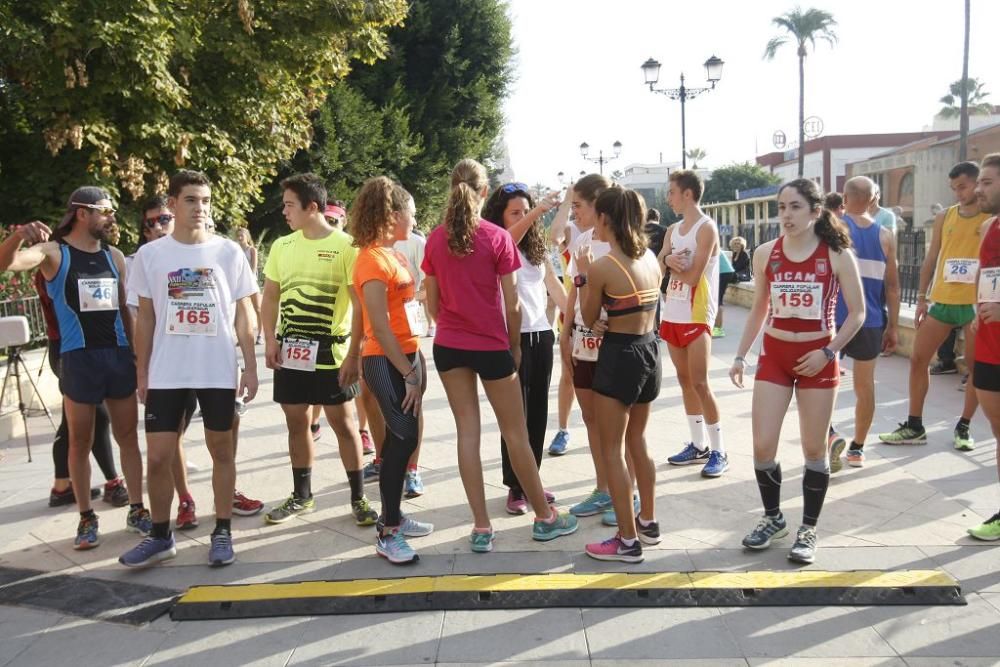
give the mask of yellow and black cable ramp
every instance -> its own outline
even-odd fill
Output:
[[[582,574],[569,573],[418,576],[406,578],[195,586],[182,595],[171,610],[172,620],[198,620],[288,616],[444,610],[509,609],[557,607],[667,607],[883,605],[966,605],[958,580],[938,570],[866,571],[800,571],[616,573]]]

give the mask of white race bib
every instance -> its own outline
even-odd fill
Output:
[[[112,311],[119,309],[117,280],[113,278],[97,278],[93,279],[78,279],[79,308],[80,312]]]
[[[678,279],[671,278],[668,283],[666,294],[666,299],[686,302],[690,302],[691,294],[691,286],[685,282]]]
[[[993,267],[981,269],[980,274],[978,289],[977,301],[981,303],[1000,303],[1000,267]]]
[[[588,330],[582,330],[575,328],[573,332],[573,343],[574,341],[572,356],[578,360],[596,362],[598,358],[602,337]]]
[[[808,320],[820,320],[822,312],[822,284],[814,282],[773,282],[771,286],[771,305],[773,317],[778,318],[792,318]]]
[[[966,258],[954,258],[945,260],[944,274],[943,277],[945,283],[956,283],[973,284],[975,281],[975,276],[980,262],[976,259]]]
[[[282,368],[312,372],[316,370],[316,360],[318,353],[319,341],[306,339],[284,338],[282,342]]]
[[[189,298],[185,299],[168,299],[168,305],[166,323],[166,333],[173,335],[185,335],[216,336],[218,332],[219,307],[214,300],[207,298]]]
[[[415,300],[404,303],[404,309],[411,335],[421,337],[426,335],[428,330],[428,325],[422,305]]]

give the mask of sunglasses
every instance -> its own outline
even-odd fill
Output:
[[[107,216],[113,215],[116,211],[113,207],[101,206],[90,204],[70,202],[72,206],[87,208],[98,212],[100,215]]]
[[[170,222],[174,220],[174,216],[170,214],[160,214],[158,216],[144,219],[144,224],[146,228],[151,229],[157,226],[167,226]]]
[[[506,194],[510,194],[518,192],[525,193],[529,192],[527,184],[515,182],[506,184],[501,187],[501,191]]]

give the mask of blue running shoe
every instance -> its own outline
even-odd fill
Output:
[[[152,522],[150,512],[145,508],[141,508],[130,509],[127,516],[126,523],[126,530],[132,532],[138,533],[145,536],[149,535],[152,529]]]
[[[374,460],[363,467],[363,482],[366,483],[374,482],[379,480],[380,476],[381,460]]]
[[[618,524],[616,514],[613,508],[605,511],[602,516],[602,524],[609,526],[617,526]],[[637,518],[640,512],[640,504],[638,496],[634,494],[633,499],[634,514]]]
[[[592,516],[602,512],[611,507],[611,500],[610,495],[595,488],[587,498],[570,508],[570,513],[578,517]]]
[[[668,463],[672,465],[688,465],[707,462],[710,454],[707,448],[703,451],[698,449],[692,442],[687,442],[683,450],[675,455],[667,458]]]
[[[720,477],[723,473],[727,471],[729,466],[728,461],[728,457],[725,453],[717,451],[711,451],[708,458],[708,461],[701,472],[702,477],[713,478]]]
[[[416,470],[407,470],[406,477],[404,483],[404,496],[407,498],[414,498],[423,495],[424,491],[424,487],[419,472]]]
[[[548,452],[550,456],[561,456],[565,454],[569,443],[569,434],[567,430],[560,429],[554,437],[549,447]]]
[[[383,534],[380,533],[376,541],[376,553],[385,558],[391,563],[396,564],[407,564],[415,562],[419,560],[419,556],[415,551],[407,542],[402,530],[397,529],[389,533]]]
[[[495,532],[491,529],[487,532],[482,532],[474,529],[470,535],[470,547],[473,552],[484,553],[492,551],[495,538]]]
[[[230,532],[225,529],[211,535],[211,545],[209,555],[209,564],[214,567],[219,567],[231,564],[235,561],[235,556],[233,548],[232,536]]]
[[[100,542],[98,520],[96,516],[81,518],[78,525],[77,535],[74,541],[74,549],[79,550],[87,550],[98,546]]]
[[[427,522],[418,521],[404,514],[401,514],[401,523],[398,529],[402,532],[405,537],[423,537],[432,533],[434,529],[434,524]],[[380,534],[384,532],[385,527],[383,518],[381,515],[376,523],[376,531]]]
[[[167,538],[146,537],[138,545],[121,556],[118,561],[125,566],[135,568],[144,568],[175,557],[176,553],[175,541],[172,535]]]
[[[532,538],[537,541],[549,541],[565,535],[571,534],[577,531],[578,527],[578,521],[576,517],[571,514],[564,512],[557,512],[553,509],[556,515],[554,519],[547,520],[535,519],[533,525]]]

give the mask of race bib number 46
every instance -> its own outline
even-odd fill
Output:
[[[304,339],[284,338],[282,342],[282,368],[312,372],[316,370],[316,360],[318,352],[319,341]]]
[[[119,309],[117,280],[113,278],[98,278],[94,279],[78,279],[79,304],[80,312],[110,311]]]
[[[992,267],[990,268],[985,268],[980,271],[977,300],[981,303],[1000,303],[1000,267]]]
[[[214,301],[198,300],[184,300],[170,299],[168,303],[168,315],[166,321],[166,333],[173,335],[188,335],[215,336],[218,332],[218,306]]]
[[[945,261],[944,274],[944,282],[971,284],[975,283],[975,276],[980,262],[976,259],[970,259],[954,258]]]
[[[602,337],[588,330],[584,331],[577,329],[573,333],[574,343],[572,356],[578,360],[596,362],[598,358]]]
[[[822,288],[822,283],[806,282],[776,282],[771,284],[771,303],[773,318],[792,318],[810,320],[821,320]]]

